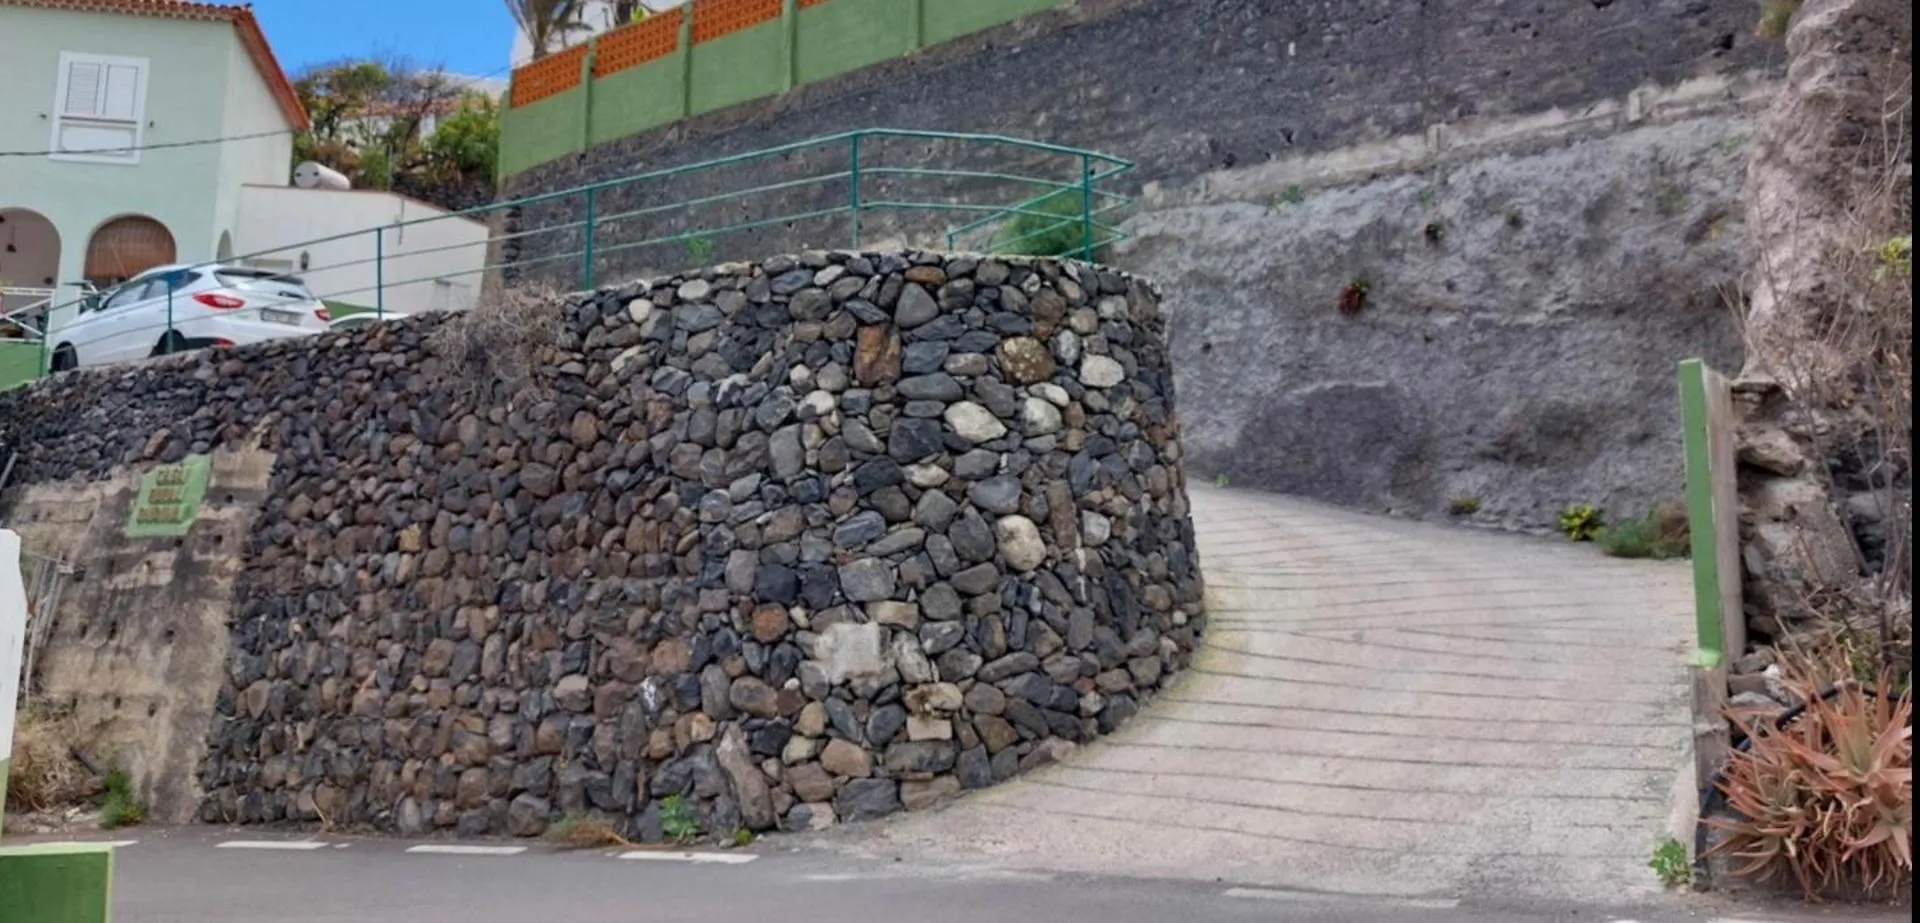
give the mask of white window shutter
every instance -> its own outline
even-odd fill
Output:
[[[99,117],[107,119],[131,121],[138,117],[139,103],[140,67],[126,64],[114,64],[106,67],[106,77],[102,94],[102,104],[98,111]]]
[[[66,90],[62,105],[62,115],[70,117],[92,117],[100,114],[99,98],[104,80],[106,67],[103,63],[90,61],[71,61],[69,65]]]

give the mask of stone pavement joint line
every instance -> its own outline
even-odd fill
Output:
[[[1604,558],[1592,545],[1379,518],[1277,496],[1190,486],[1211,616],[1206,647],[1189,673],[1122,730],[1056,765],[934,811],[837,838],[846,850],[982,857],[1015,867],[1229,882],[1265,900],[1306,893],[1426,900],[1521,898],[1613,903],[1657,896],[1662,889],[1644,863],[1666,831],[1676,778],[1686,764],[1689,716],[1685,665],[1692,629],[1690,576],[1685,564]]]

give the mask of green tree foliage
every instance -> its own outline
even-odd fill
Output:
[[[441,71],[417,69],[403,60],[345,60],[316,67],[298,76],[294,86],[310,115],[314,128],[295,139],[294,162],[314,160],[342,173],[358,188],[393,189],[454,210],[482,204],[492,197],[499,135],[498,109],[492,100]]]

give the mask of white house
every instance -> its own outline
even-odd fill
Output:
[[[396,229],[384,235],[381,265],[394,274],[375,273],[373,234],[304,248],[297,243],[445,213],[393,193],[293,188],[292,138],[309,127],[307,115],[249,7],[178,0],[0,0],[0,259],[0,316],[27,322],[24,327],[0,322],[0,332],[61,327],[77,312],[82,281],[105,287],[157,265],[243,259],[272,250],[254,262],[298,268],[303,256],[317,269],[347,263],[365,268],[317,273],[310,286],[323,298],[403,312],[470,305],[485,261],[485,226],[459,217]]]
[[[10,312],[36,300],[77,298],[80,279],[109,284],[160,263],[207,260],[234,250],[243,185],[288,182],[293,134],[308,127],[306,114],[249,8],[201,3],[140,0],[0,0],[0,80],[0,274]]]

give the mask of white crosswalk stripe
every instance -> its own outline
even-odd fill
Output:
[[[754,854],[737,853],[633,851],[619,854],[617,858],[624,860],[645,861],[678,862],[702,864],[745,864],[759,858]]]

